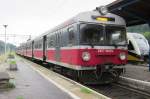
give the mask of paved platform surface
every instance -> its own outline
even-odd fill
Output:
[[[150,72],[148,66],[144,65],[146,66],[140,65],[133,65],[129,64],[124,67],[126,67],[126,71],[124,75],[122,76],[127,77],[139,80],[150,82]]]
[[[8,91],[4,90],[0,90],[0,99],[72,99],[72,97],[66,93],[61,90],[53,84],[47,80],[45,79],[35,71],[29,66],[25,64],[24,65],[21,61],[17,61],[18,67],[18,71],[12,71],[10,72],[12,77],[14,76],[15,78],[14,80],[16,88],[13,89]]]

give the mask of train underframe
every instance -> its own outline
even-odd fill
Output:
[[[49,63],[48,63],[50,68],[54,71],[62,74],[70,78],[80,82],[88,85],[103,84],[109,84],[115,82],[117,82],[119,78],[120,75],[124,72],[124,68],[120,66],[106,66],[110,68],[105,69],[107,68],[106,67],[105,65],[97,66],[97,69],[95,70],[76,70],[68,68],[53,64]]]

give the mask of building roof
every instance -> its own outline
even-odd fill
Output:
[[[122,17],[126,20],[127,26],[131,26],[136,25],[148,23],[150,24],[150,0],[117,0],[107,5],[108,9],[110,12],[118,15]]]

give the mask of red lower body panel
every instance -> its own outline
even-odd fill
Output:
[[[42,61],[43,57],[43,50],[34,50],[34,53],[33,51],[34,58],[39,59],[41,59]]]
[[[58,62],[65,63],[72,65],[85,66],[85,67],[90,66],[90,67],[93,66],[104,64],[112,64],[117,65],[126,64],[127,60],[128,59],[122,60],[120,60],[119,55],[119,54],[123,52],[127,54],[127,51],[125,50],[116,49],[114,50],[106,50],[90,49],[63,49],[59,51],[60,55],[58,55],[60,59],[60,61]],[[47,50],[47,60],[52,61],[56,61],[56,59],[55,58],[58,53],[57,54],[55,50]],[[84,52],[89,52],[91,57],[89,61],[84,61],[82,58],[82,54]]]

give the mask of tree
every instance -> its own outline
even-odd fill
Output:
[[[150,45],[150,32],[144,32],[143,35],[145,36],[149,43]]]

